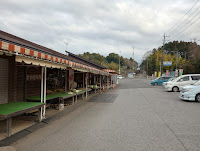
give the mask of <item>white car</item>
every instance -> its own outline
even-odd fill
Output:
[[[179,77],[178,77],[175,79],[166,83],[165,87],[165,91],[171,91],[176,92],[181,90],[185,85],[189,85],[193,84],[199,80],[200,80],[200,74],[189,74],[187,75],[183,75]]]
[[[121,79],[123,78],[122,75],[117,75],[119,76],[116,78]]]
[[[180,95],[179,98],[183,99],[184,100],[192,101],[196,101],[200,102],[200,80],[198,81],[192,85],[188,85],[183,87],[184,88],[180,91]]]
[[[165,84],[166,86],[168,81],[169,83],[169,81],[173,81],[176,77],[172,77],[174,78],[171,78],[166,82],[163,82],[162,84],[165,89]]]

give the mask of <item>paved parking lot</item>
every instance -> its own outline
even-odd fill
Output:
[[[23,139],[12,145],[18,150],[43,151],[67,150],[71,151],[76,150],[88,151],[105,150],[121,151],[128,150],[145,150],[161,151],[165,150],[169,151],[196,150],[200,150],[200,104],[195,102],[186,102],[179,99],[179,93],[169,92],[165,92],[160,85],[155,87],[150,85],[150,80],[142,79],[121,79],[118,88],[113,90],[109,90],[105,95],[100,95],[91,100],[85,105],[70,113],[47,126],[42,128]]]

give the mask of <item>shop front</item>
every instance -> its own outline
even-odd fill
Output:
[[[92,90],[89,85],[89,81],[94,86],[102,87],[101,75],[107,76],[108,73],[88,66],[51,55],[40,52],[9,43],[8,42],[0,41],[0,111],[0,126],[5,128],[0,129],[0,139],[13,134],[32,125],[37,121],[41,121],[46,118],[55,114],[66,107],[76,104],[79,96],[83,99],[88,97],[88,93]],[[20,125],[21,129],[10,131],[13,123],[14,127]]]

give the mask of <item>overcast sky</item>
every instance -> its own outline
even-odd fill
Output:
[[[69,42],[68,51],[77,54],[85,52],[99,53],[105,56],[112,52],[119,53],[121,50],[121,55],[128,58],[132,57],[134,47],[135,60],[140,63],[144,53],[158,46],[163,42],[160,39],[163,34],[171,27],[193,6],[196,1],[194,0],[116,0],[51,0],[1,0],[0,9],[0,29],[7,32],[63,53],[66,48],[65,42]]]

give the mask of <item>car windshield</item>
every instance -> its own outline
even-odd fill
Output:
[[[180,78],[181,77],[177,77],[171,81],[176,82],[180,79]]]
[[[200,80],[196,82],[192,85],[200,85]]]
[[[172,81],[176,78],[174,76],[173,78],[171,78],[167,81]]]

